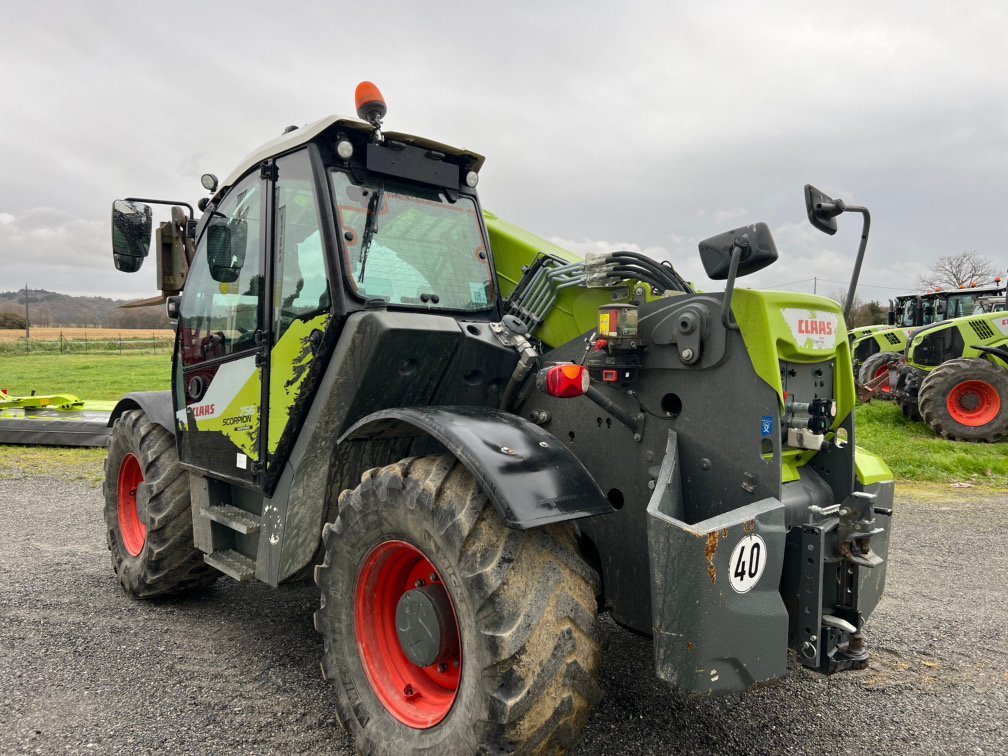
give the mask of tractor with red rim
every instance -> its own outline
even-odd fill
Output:
[[[382,129],[387,106],[373,84],[357,89],[357,119],[333,117],[285,132],[250,155],[223,182],[207,173],[199,211],[171,200],[172,218],[156,230],[158,281],[177,331],[170,391],[129,394],[114,408],[104,490],[107,538],[116,575],[130,597],[150,598],[209,587],[220,575],[278,585],[314,579],[321,594],[314,624],[324,638],[323,675],[332,683],[334,710],[362,753],[555,752],[574,746],[600,696],[598,614],[653,639],[655,673],[680,691],[736,692],[786,674],[790,648],[803,666],[828,674],[868,664],[864,626],[884,590],[894,487],[887,465],[855,444],[855,391],[843,314],[831,299],[735,288],[736,279],[773,263],[778,253],[766,223],[739,227],[700,243],[702,264],[726,291],[699,294],[668,264],[629,250],[577,256],[482,209],[476,189],[484,157],[431,139]],[[117,269],[135,272],[150,252],[154,200],[129,199],[113,203],[113,253]],[[841,212],[861,213],[865,222],[852,288],[866,248],[868,213],[808,187],[805,207],[814,226],[833,234]]]

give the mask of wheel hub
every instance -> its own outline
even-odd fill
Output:
[[[457,635],[452,607],[447,592],[441,584],[433,584],[404,593],[398,603],[396,610],[396,626],[399,642],[405,654],[416,666],[423,667],[450,662],[453,649],[457,647]]]
[[[458,621],[451,597],[430,560],[413,545],[403,541],[388,541],[377,545],[364,559],[356,582],[354,615],[357,646],[364,669],[373,691],[388,711],[403,724],[420,729],[435,725],[447,716],[457,696],[462,672],[462,658]]]
[[[990,384],[982,380],[966,380],[953,387],[948,396],[947,403],[947,408],[950,415],[955,421],[970,427],[981,427],[993,421],[1001,411],[1001,400],[997,390]]]

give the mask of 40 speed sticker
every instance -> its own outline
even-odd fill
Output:
[[[730,585],[737,593],[746,593],[758,583],[767,560],[767,554],[765,542],[759,535],[752,534],[742,538],[732,552],[730,566]]]

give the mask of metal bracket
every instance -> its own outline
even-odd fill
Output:
[[[822,623],[824,528],[805,524],[802,529],[798,601],[797,646],[799,659],[804,666],[817,669],[820,662],[821,642],[820,631]]]

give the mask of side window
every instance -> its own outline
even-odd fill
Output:
[[[295,320],[305,319],[330,309],[331,301],[320,229],[318,209],[310,162],[307,151],[302,151],[277,160],[278,178],[276,185],[276,255],[274,303],[275,340],[279,339]]]
[[[235,186],[217,209],[211,223],[217,229],[207,228],[198,244],[196,257],[188,276],[180,312],[180,326],[183,366],[190,366],[255,347],[255,332],[259,328],[263,288],[263,278],[260,259],[261,211],[261,192],[258,174],[252,174]],[[208,245],[214,248],[216,265],[211,266],[208,256]]]

